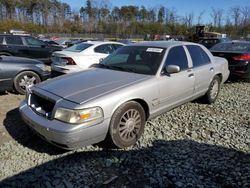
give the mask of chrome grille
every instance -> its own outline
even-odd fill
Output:
[[[47,118],[47,119],[51,119],[51,115],[56,102],[50,99],[45,98],[47,97],[40,96],[40,95],[35,93],[31,93],[30,98],[30,102],[29,106],[31,107],[34,112]]]

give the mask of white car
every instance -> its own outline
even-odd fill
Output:
[[[86,41],[88,42],[83,42],[70,47],[64,50],[57,53],[53,53],[52,56],[52,65],[51,63],[52,75],[54,77],[60,75],[87,69],[92,65],[98,63],[103,59],[120,47],[124,46],[124,44],[116,42],[91,41]]]

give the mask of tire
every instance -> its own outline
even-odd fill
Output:
[[[142,134],[143,133],[146,120],[145,112],[141,105],[134,101],[129,101],[120,106],[114,113],[112,116],[110,124],[109,131],[106,138],[104,142],[104,146],[110,148],[125,148],[133,145],[138,141]]]
[[[39,76],[35,72],[29,71],[25,71],[20,73],[14,78],[14,88],[17,92],[21,94],[25,94],[26,92],[26,87],[30,87],[37,83],[41,82],[41,80]]]
[[[215,75],[209,86],[209,88],[207,92],[204,96],[203,99],[205,103],[210,104],[214,103],[218,97],[220,91],[220,87],[221,81],[219,76]]]

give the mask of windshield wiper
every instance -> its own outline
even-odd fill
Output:
[[[89,67],[93,68],[91,67],[98,68],[105,68],[109,69],[111,67],[109,65],[101,64],[94,64]]]
[[[136,74],[136,71],[134,69],[130,68],[121,67],[117,66],[109,66],[110,69],[119,70],[129,72],[135,72]]]

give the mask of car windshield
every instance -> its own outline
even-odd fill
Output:
[[[94,44],[84,43],[78,43],[80,44],[76,44],[64,50],[74,52],[80,52],[84,50],[93,45]]]
[[[212,51],[223,51],[238,52],[245,52],[250,51],[250,43],[235,43],[231,42],[233,43],[222,43],[218,44],[211,48]]]
[[[141,74],[154,75],[155,75],[160,65],[166,49],[164,48],[157,47],[139,46],[125,46],[121,48],[120,48],[112,54],[105,58],[101,63],[96,65],[97,67],[104,68],[112,69],[122,71],[132,72]]]

